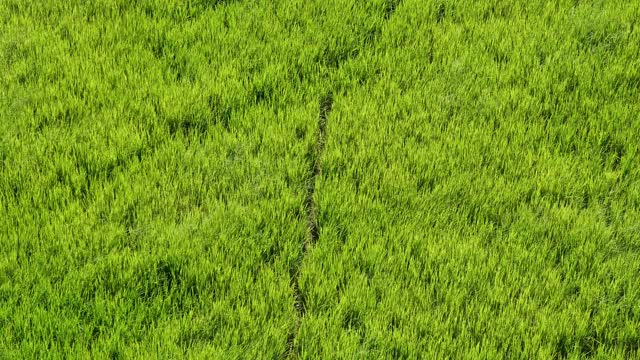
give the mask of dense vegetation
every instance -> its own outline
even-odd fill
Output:
[[[275,2],[263,0],[155,0],[47,1],[3,0],[0,9],[0,358],[445,358],[632,358],[640,356],[640,37],[640,3],[623,1],[500,1],[348,0]]]

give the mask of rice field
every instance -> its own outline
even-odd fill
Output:
[[[631,1],[542,1],[354,0],[302,1],[228,0],[44,1],[3,0],[0,9],[0,359],[178,359],[631,359],[640,357],[640,33],[640,3]]]

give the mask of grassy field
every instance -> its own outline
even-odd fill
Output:
[[[3,0],[0,5],[0,359],[48,358],[343,359],[522,359],[640,359],[640,24],[640,3],[631,1],[504,1],[350,0],[308,1],[224,0],[52,1]]]

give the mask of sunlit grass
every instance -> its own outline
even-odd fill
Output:
[[[284,358],[291,337],[294,356],[302,358],[635,358],[640,347],[640,153],[636,139],[640,131],[640,6],[632,2],[559,1],[509,2],[354,0],[270,2],[264,1],[41,1],[5,0],[0,7],[0,358]],[[305,254],[301,248],[309,235],[306,196],[313,180],[319,239]],[[319,103],[327,93],[333,93],[333,109],[327,116],[323,154],[317,154]],[[291,277],[296,273],[307,309],[298,328]],[[313,179],[313,163],[319,155],[321,170]]]

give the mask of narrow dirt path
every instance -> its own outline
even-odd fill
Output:
[[[319,108],[318,126],[315,151],[312,158],[311,167],[310,171],[311,175],[307,184],[307,190],[305,202],[305,206],[307,214],[307,234],[299,260],[295,270],[291,275],[291,285],[293,289],[294,297],[294,307],[298,315],[295,329],[289,335],[287,341],[287,355],[291,358],[297,358],[294,347],[294,342],[300,326],[301,321],[306,312],[306,305],[304,294],[300,291],[299,282],[299,275],[301,266],[303,261],[310,249],[317,241],[319,237],[319,231],[317,221],[317,211],[314,197],[316,185],[316,180],[321,172],[321,160],[324,149],[326,138],[326,129],[327,119],[333,107],[333,93],[328,93],[319,102]]]

